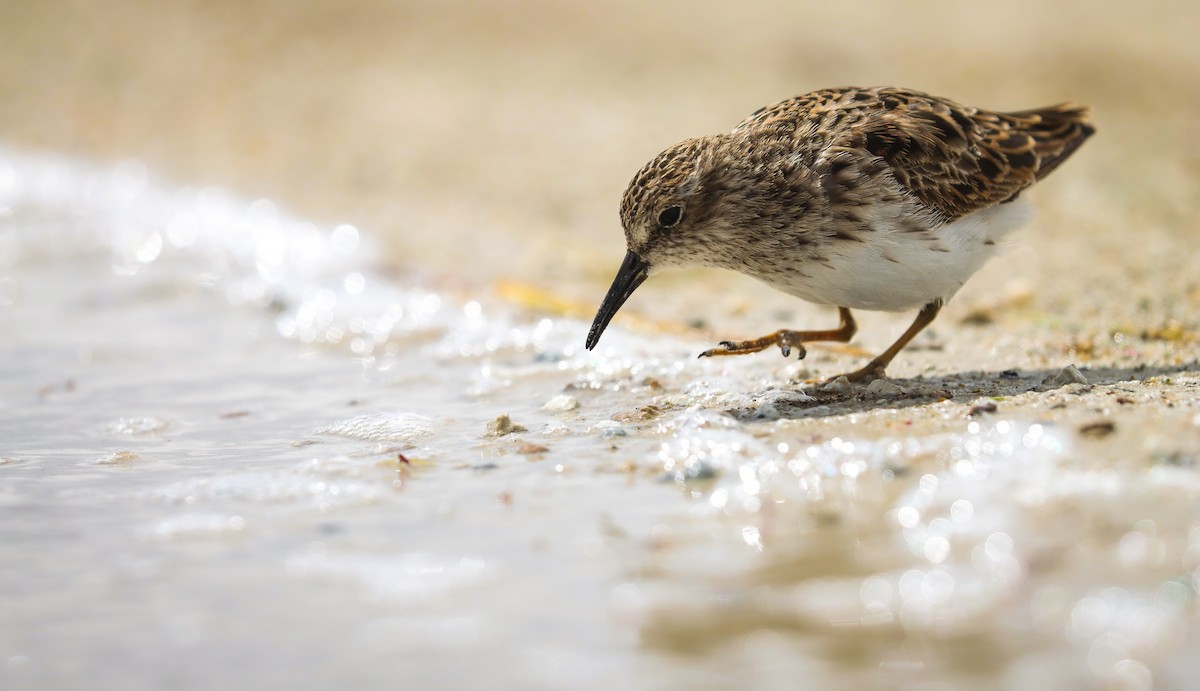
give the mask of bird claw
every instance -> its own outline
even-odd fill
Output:
[[[801,344],[792,344],[782,340],[779,344],[783,357],[788,358],[791,354],[793,347],[798,351],[798,355],[797,359],[801,360],[805,358],[807,353],[806,348]]]
[[[860,384],[868,384],[878,379],[886,379],[885,371],[885,367],[873,361],[866,366],[856,371],[844,374],[838,376],[844,376],[850,382]],[[829,380],[831,382],[839,377],[835,377]]]
[[[746,354],[760,351],[767,347],[773,342],[779,346],[784,357],[790,357],[794,348],[798,353],[798,359],[804,359],[807,353],[806,349],[802,343],[794,343],[787,339],[778,337],[772,338],[766,338],[743,342],[721,341],[715,347],[700,353],[697,358],[725,355]]]
[[[736,350],[738,346],[736,342],[725,340],[727,341],[720,341],[715,347],[702,352],[698,355],[698,358],[710,357],[714,356],[731,354],[731,352]]]

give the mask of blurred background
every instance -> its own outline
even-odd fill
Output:
[[[145,665],[164,688],[232,673],[296,677],[300,686],[368,686],[385,677],[415,688],[443,685],[446,670],[495,686],[526,667],[557,681],[510,688],[625,687],[612,671],[681,688],[717,669],[745,688],[787,688],[797,678],[928,678],[939,688],[963,687],[941,673],[998,675],[997,688],[1080,688],[1046,679],[1118,679],[1106,688],[1150,688],[1149,681],[1193,679],[1200,523],[1196,359],[1200,342],[1200,3],[1185,0],[952,2],[613,0],[0,0],[0,193],[8,148],[112,163],[140,159],[161,190],[217,185],[244,203],[260,197],[324,229],[348,222],[379,241],[382,263],[401,278],[376,295],[450,296],[432,326],[387,310],[378,363],[361,364],[352,338],[358,302],[312,297],[252,316],[151,282],[115,281],[105,262],[12,262],[26,300],[0,275],[7,388],[28,392],[8,407],[3,505],[27,519],[4,523],[11,626],[0,626],[0,676],[22,664],[50,674],[88,674],[83,685],[135,688]],[[913,88],[1000,111],[1071,101],[1094,106],[1098,134],[1030,195],[1038,216],[1007,253],[983,269],[889,371],[926,394],[790,405],[797,384],[861,366],[858,354],[814,348],[803,364],[775,357],[696,363],[684,349],[775,329],[832,327],[835,315],[728,272],[676,271],[653,277],[623,309],[613,326],[702,327],[625,353],[610,335],[597,355],[578,355],[584,327],[573,320],[550,331],[550,359],[530,351],[542,315],[514,328],[507,315],[459,329],[500,298],[590,319],[625,252],[617,208],[627,182],[650,157],[683,138],[729,130],[758,107],[824,86],[884,84]],[[779,472],[780,498],[730,512],[674,502],[676,488],[656,481],[683,460],[730,458],[720,491],[759,493],[759,447],[798,454],[828,448],[797,480]],[[1078,450],[1022,460],[1011,437],[976,436],[978,416],[1057,422],[1049,442],[1080,437]],[[419,447],[383,447],[373,425],[396,426],[391,410],[427,413]],[[878,353],[913,317],[866,313],[855,345]],[[903,464],[868,473],[848,448],[877,463],[874,439],[904,437]],[[1018,393],[1074,363],[1099,385]],[[709,424],[721,409],[776,410],[797,409],[797,419]],[[379,603],[376,583],[424,593],[428,581],[435,606]],[[300,288],[345,286],[374,267],[332,267]],[[346,344],[341,361],[310,357],[311,331]],[[481,437],[506,415],[529,428],[524,437]],[[22,232],[54,234],[54,223],[16,218]],[[248,336],[268,320],[292,342]],[[971,458],[988,483],[958,476]],[[638,644],[670,655],[629,657]]]
[[[1061,310],[1082,283],[1103,292],[1115,275],[1134,278],[1143,299],[1156,300],[1163,289],[1153,281],[1180,263],[1178,242],[1197,247],[1195,221],[1200,191],[1200,49],[1195,39],[1200,5],[1176,0],[1060,2],[1017,0],[993,7],[915,0],[906,3],[755,1],[739,3],[542,0],[354,0],[336,3],[300,0],[174,2],[45,0],[0,3],[0,140],[26,150],[63,152],[108,161],[134,156],[179,185],[220,185],[246,197],[267,197],[316,222],[351,222],[386,240],[386,261],[402,270],[454,277],[473,287],[515,277],[588,304],[597,302],[624,253],[617,209],[622,190],[639,167],[657,152],[682,138],[727,130],[759,106],[812,89],[838,85],[902,85],[1002,111],[1073,101],[1095,106],[1099,134],[1036,193],[1039,224],[1023,238],[1026,249],[989,270],[998,278],[1020,273],[1035,287],[1041,310]],[[685,273],[662,278],[656,298],[637,298],[631,309],[691,316],[713,312],[690,301],[699,284]],[[737,294],[721,304],[731,315],[758,301],[791,308],[797,301],[723,273],[706,283]],[[1084,271],[1098,266],[1096,280],[1060,285],[1062,273]],[[1128,296],[1123,282],[1108,297]]]

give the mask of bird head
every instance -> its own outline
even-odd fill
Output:
[[[725,139],[719,135],[686,140],[666,150],[647,163],[634,177],[624,193],[620,215],[627,243],[627,253],[589,331],[585,347],[592,349],[611,319],[630,296],[650,275],[663,268],[674,266],[712,266],[735,268],[732,264],[747,228],[753,225],[754,212],[743,194],[728,194],[731,189],[745,190],[737,166],[721,165],[717,161],[738,160],[722,149]]]
[[[693,234],[697,225],[696,204],[701,187],[702,169],[708,145],[705,138],[684,141],[664,151],[649,162],[636,174],[624,193],[620,213],[627,244],[627,253],[608,292],[603,300],[587,337],[586,348],[592,349],[612,318],[633,292],[652,274],[665,266],[690,264],[687,238]]]

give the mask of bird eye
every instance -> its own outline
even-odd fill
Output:
[[[663,210],[658,217],[658,223],[663,228],[672,228],[680,222],[682,215],[682,209],[678,206],[670,206]]]

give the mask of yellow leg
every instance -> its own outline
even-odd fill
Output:
[[[932,322],[942,307],[942,301],[939,299],[923,307],[912,324],[897,341],[881,354],[872,360],[863,368],[854,372],[846,374],[847,379],[854,382],[869,381],[884,377],[884,371],[897,354],[919,333]]]
[[[840,326],[835,330],[803,331],[780,330],[763,337],[745,341],[723,341],[716,347],[703,352],[698,357],[706,357],[747,354],[761,351],[772,345],[779,346],[784,357],[788,357],[793,349],[798,350],[800,360],[806,356],[805,342],[825,341],[836,342],[848,342],[857,331],[857,326],[849,309],[844,307],[839,307]]]

